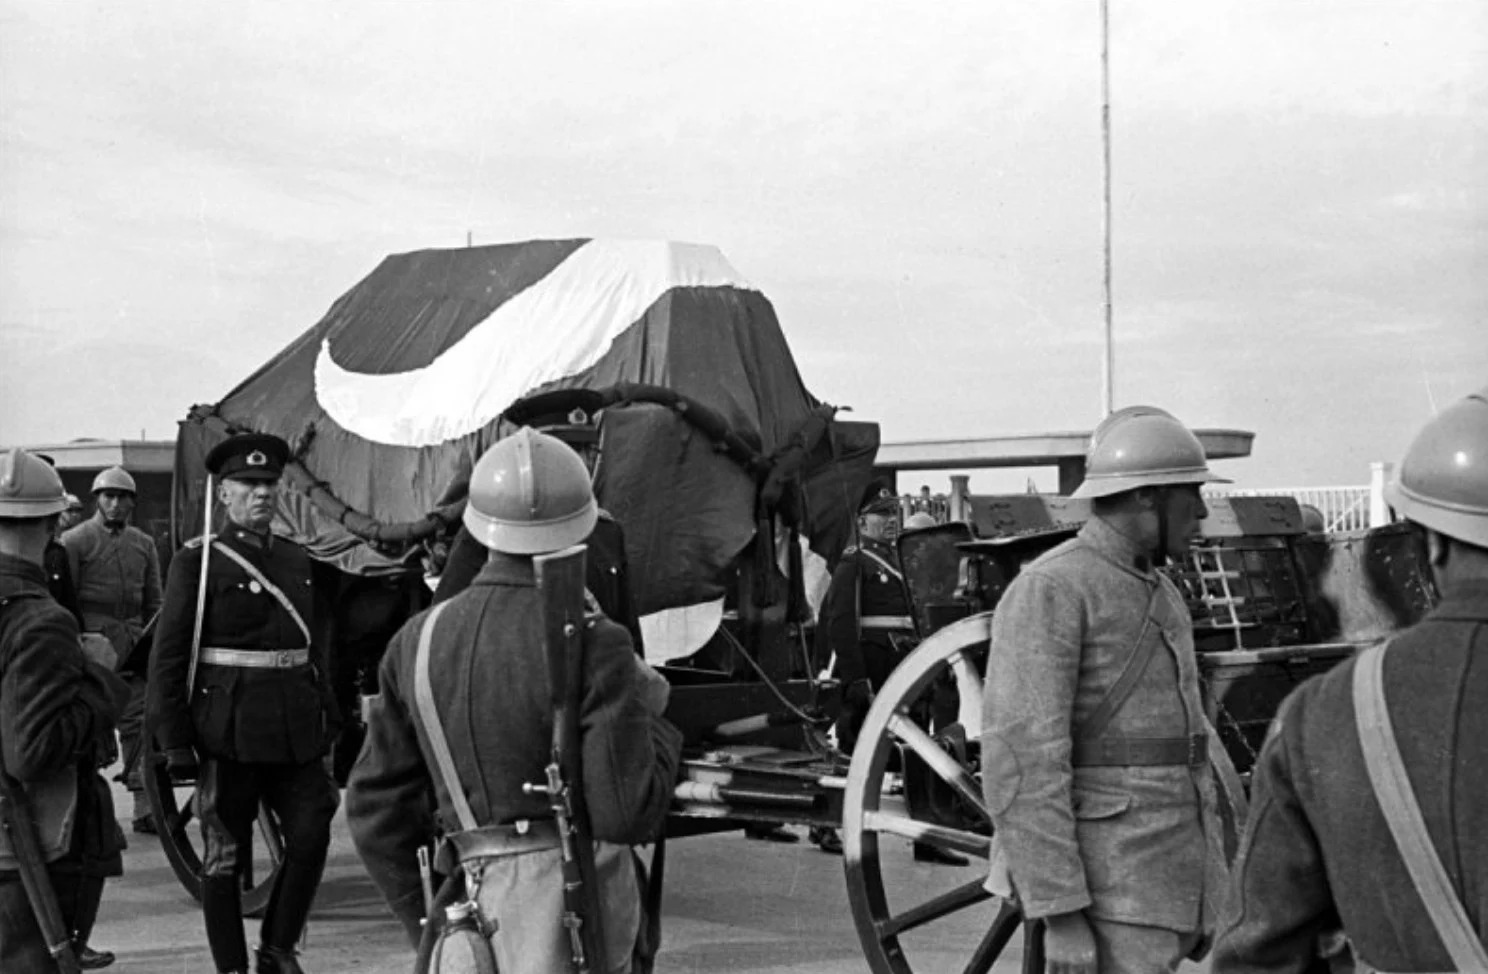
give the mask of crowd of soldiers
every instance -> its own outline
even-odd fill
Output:
[[[1488,924],[1488,705],[1488,389],[1448,407],[1416,436],[1389,491],[1392,507],[1419,530],[1441,601],[1417,626],[1306,684],[1281,707],[1256,765],[1250,815],[1234,863],[1226,859],[1210,757],[1219,744],[1203,710],[1189,610],[1162,566],[1189,549],[1207,512],[1200,487],[1216,480],[1193,433],[1165,410],[1136,406],[1110,415],[1093,434],[1079,496],[1091,499],[1092,515],[1075,536],[1025,566],[1004,592],[993,621],[982,714],[981,779],[996,835],[987,884],[1045,926],[1048,969],[1055,974],[1168,971],[1211,952],[1215,972],[1329,970],[1346,942],[1361,965],[1392,971],[1488,970],[1482,943]],[[655,958],[655,917],[646,915],[647,864],[636,849],[661,835],[677,773],[682,735],[663,717],[669,688],[637,651],[640,635],[624,577],[620,528],[599,509],[591,486],[594,432],[588,420],[521,429],[492,446],[473,467],[461,531],[432,608],[414,615],[388,646],[345,801],[354,845],[424,965],[436,956],[442,908],[463,920],[492,970],[569,971],[588,950],[596,970],[648,972]],[[135,487],[122,469],[99,475],[95,517],[55,537],[69,501],[49,464],[19,449],[0,457],[0,742],[8,807],[30,810],[62,930],[49,929],[12,816],[0,837],[0,971],[46,971],[65,962],[104,967],[113,957],[87,944],[105,877],[119,875],[122,838],[100,769],[114,761],[116,727],[126,756],[138,753],[141,712],[174,779],[193,782],[203,837],[202,914],[214,965],[223,974],[250,969],[240,901],[244,851],[260,802],[272,808],[284,832],[284,857],[263,918],[254,968],[261,974],[301,972],[297,946],[319,883],[339,795],[325,759],[341,723],[314,617],[327,609],[306,550],[270,530],[289,446],[275,435],[231,436],[207,455],[209,498],[226,510],[225,526],[177,552],[163,588],[152,544],[127,523]],[[844,687],[836,743],[850,752],[874,695],[911,647],[908,608],[892,538],[900,528],[898,499],[875,484],[858,509],[859,540],[840,557],[819,616],[817,659]],[[552,612],[539,564],[586,541],[592,555],[566,631],[584,664],[574,726],[582,781],[555,778],[554,697],[546,664]],[[592,846],[576,854],[564,810],[568,788],[582,798]],[[594,916],[579,918],[570,899],[574,862],[587,862]],[[146,620],[159,609],[147,675],[133,656]],[[964,861],[930,845],[915,851],[922,862]],[[811,835],[828,852],[842,849],[833,829]],[[421,852],[436,834],[446,839],[423,869]],[[135,831],[154,826],[137,806]]]

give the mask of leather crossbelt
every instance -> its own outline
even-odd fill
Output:
[[[1207,735],[1202,733],[1183,737],[1159,738],[1135,737],[1108,737],[1076,741],[1073,748],[1071,763],[1076,767],[1111,766],[1175,766],[1202,767],[1207,761]]]
[[[310,663],[309,648],[291,649],[242,649],[205,647],[200,650],[199,663],[222,666],[248,668],[290,668]]]

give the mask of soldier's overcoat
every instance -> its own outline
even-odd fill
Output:
[[[544,796],[524,794],[522,784],[543,782],[550,754],[552,725],[540,602],[530,559],[495,554],[467,588],[448,602],[432,637],[429,666],[432,695],[474,818],[483,826],[549,819],[552,815]],[[353,840],[370,874],[414,940],[422,910],[415,850],[435,833],[460,830],[442,778],[431,771],[430,749],[414,697],[416,650],[427,611],[414,616],[392,641],[380,667],[381,693],[370,708],[367,738],[347,786],[346,807]],[[622,627],[598,615],[584,628],[584,671],[580,721],[584,789],[595,838],[622,845],[651,841],[658,833],[671,800],[681,742],[680,732],[646,707],[641,666]],[[561,897],[560,881],[545,853],[532,853],[514,858],[532,861],[527,897],[534,916]],[[634,940],[638,898],[633,875],[629,878],[629,939]],[[607,934],[612,945],[626,940],[626,924],[610,922]],[[489,879],[522,885],[520,864],[515,874],[502,873]],[[548,948],[561,949],[562,937],[555,919]],[[495,917],[499,923],[518,924],[523,916]]]
[[[133,525],[109,526],[100,512],[63,533],[61,540],[67,552],[70,573],[85,631],[102,632],[113,644],[122,667],[127,661],[147,622],[162,603],[162,589],[159,559],[153,538]]]
[[[1371,788],[1358,738],[1352,695],[1353,661],[1304,684],[1287,699],[1274,722],[1257,765],[1249,824],[1236,865],[1236,906],[1216,945],[1215,972],[1302,972],[1315,952],[1318,936],[1342,924],[1360,957],[1378,969],[1392,971],[1446,971],[1452,966],[1414,888]],[[1479,938],[1488,933],[1488,581],[1447,588],[1439,605],[1415,627],[1395,638],[1386,656],[1383,675],[1387,707],[1405,767],[1432,842]]]
[[[1206,733],[1189,612],[1176,586],[1154,569],[1135,543],[1095,517],[1074,537],[1029,564],[1009,587],[995,610],[985,684],[983,742],[984,791],[1016,891],[1028,916],[1040,917],[1080,910],[1100,919],[1160,927],[1184,933],[1205,929],[1223,882],[1214,871],[1219,838],[1214,817],[1214,789],[1206,765],[1073,767],[1072,739],[1108,694],[1140,640],[1154,643],[1150,660],[1126,702],[1111,719],[1101,737],[1178,739]]]

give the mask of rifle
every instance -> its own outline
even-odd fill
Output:
[[[0,771],[0,825],[9,834],[11,847],[18,864],[22,883],[48,951],[55,961],[61,974],[80,974],[80,970],[39,842],[29,800],[20,784],[7,773]]]
[[[584,583],[586,546],[581,544],[560,552],[533,558],[535,576],[543,613],[545,646],[553,714],[552,744],[544,784],[524,783],[524,792],[546,794],[559,833],[564,887],[564,924],[569,936],[574,974],[609,970],[594,856],[593,836],[583,792],[579,712],[583,682]]]

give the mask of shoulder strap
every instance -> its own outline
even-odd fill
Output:
[[[415,661],[415,703],[435,760],[435,765],[449,795],[462,830],[468,831],[478,827],[455,767],[445,734],[439,720],[429,678],[429,657],[435,622],[449,603],[444,602],[433,606],[421,627]]]
[[[1076,740],[1088,740],[1097,739],[1133,693],[1138,682],[1156,653],[1157,641],[1147,641],[1146,636],[1152,625],[1154,608],[1163,589],[1163,577],[1159,575],[1150,595],[1143,620],[1122,670],[1117,679],[1105,696],[1077,730]]]
[[[1387,643],[1367,649],[1357,661],[1352,686],[1356,723],[1366,768],[1381,809],[1414,884],[1446,950],[1459,970],[1488,970],[1488,953],[1474,931],[1430,838],[1419,805],[1408,778],[1385,702],[1382,672]]]
[[[900,582],[904,583],[904,577],[901,570],[892,564],[885,558],[865,546],[860,549],[861,553],[873,561],[885,572]]]
[[[292,618],[305,637],[308,646],[312,642],[310,629],[287,595],[275,585],[255,566],[235,550],[219,541],[213,540],[212,549],[224,554],[236,563],[254,580],[273,596]]]

